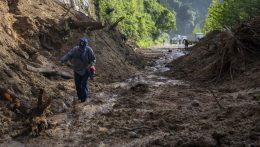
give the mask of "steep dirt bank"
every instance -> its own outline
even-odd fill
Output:
[[[91,91],[93,92],[102,88],[103,83],[109,83],[113,81],[119,81],[137,72],[136,63],[141,63],[141,59],[137,57],[132,48],[125,44],[120,33],[113,31],[98,30],[90,32],[76,26],[74,22],[80,21],[93,22],[90,18],[86,17],[80,13],[66,8],[62,5],[51,0],[10,0],[6,1],[0,1],[0,50],[0,87],[7,87],[17,94],[19,98],[26,102],[30,106],[36,105],[36,99],[38,95],[38,89],[41,88],[45,91],[44,97],[49,97],[53,99],[50,109],[48,109],[47,116],[67,111],[73,106],[72,104],[75,97],[74,84],[72,79],[68,79],[58,75],[52,74],[35,72],[35,69],[42,70],[63,71],[69,78],[73,74],[70,68],[70,64],[63,66],[58,65],[57,62],[64,53],[78,43],[78,39],[84,36],[89,38],[90,45],[93,49],[97,57],[97,73],[96,82],[90,82]],[[0,118],[0,130],[1,142],[20,133],[27,127],[27,120],[7,109],[8,102],[4,101],[1,95],[0,107],[1,105]]]

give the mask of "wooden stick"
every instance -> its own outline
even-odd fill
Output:
[[[217,98],[217,97],[214,92],[210,89],[209,90],[210,92],[214,98],[218,105],[220,109],[224,109],[224,108],[220,103]]]
[[[48,77],[51,76],[61,76],[62,78],[69,79],[73,79],[74,77],[70,74],[66,72],[62,71],[52,70],[54,69],[40,68],[36,68],[32,66],[28,65],[26,65],[27,70],[34,72],[37,72],[43,74],[43,75]]]

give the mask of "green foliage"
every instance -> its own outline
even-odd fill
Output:
[[[233,26],[246,20],[254,16],[259,15],[260,15],[260,0],[238,0],[240,1],[234,0],[225,0],[223,3],[219,3],[219,0],[212,0],[211,6],[210,6],[208,15],[205,22],[203,29],[204,33],[211,31],[215,29],[221,29],[225,27],[225,26],[229,27],[233,27]]]
[[[121,17],[126,17],[123,21],[118,24],[118,30],[129,38],[134,40],[141,46],[146,46],[151,45],[161,40],[165,37],[164,33],[168,32],[168,31],[176,28],[175,15],[170,11],[161,5],[155,0],[97,0],[98,7],[101,20],[110,23],[114,22]]]
[[[221,17],[222,10],[222,6],[223,5],[219,4],[218,0],[213,0],[211,4],[209,9],[207,19],[206,17],[205,23],[203,28],[203,32],[205,32],[205,33],[210,31],[214,29],[219,29],[221,26],[220,21],[217,20],[220,20],[222,16]]]
[[[197,25],[196,25],[193,31],[193,34],[200,33],[202,32],[201,28]]]
[[[162,44],[166,38],[167,39],[169,36],[170,35],[166,33],[162,33],[164,34],[161,34],[159,38],[155,40],[149,39],[142,39],[137,41],[137,44],[141,47],[145,47],[143,48],[149,47],[153,45]]]

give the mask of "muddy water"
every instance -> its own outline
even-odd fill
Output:
[[[183,81],[170,79],[166,77],[162,76],[159,74],[167,71],[171,69],[165,66],[172,61],[186,54],[186,53],[183,49],[179,49],[159,48],[155,48],[157,49],[152,49],[152,52],[161,52],[162,54],[162,58],[161,56],[158,60],[152,61],[151,66],[149,66],[145,67],[145,71],[141,74],[135,75],[132,77],[123,82],[114,83],[113,82],[112,87],[116,88],[120,87],[121,88],[128,89],[135,85],[140,83],[142,84],[146,84],[153,87],[156,87],[164,85],[181,85],[185,84]]]
[[[59,136],[60,139],[65,138],[78,138],[78,136],[82,136],[87,132],[83,131],[91,129],[92,125],[89,121],[96,116],[94,114],[108,114],[112,111],[113,107],[116,103],[117,95],[111,93],[105,92],[96,93],[94,97],[100,102],[92,102],[80,104],[76,104],[71,112],[66,116],[64,120],[65,124],[61,122],[61,126],[65,127],[62,132],[56,132],[55,135],[53,134],[50,136]],[[159,76],[159,73],[166,72],[164,71],[170,70],[166,67],[166,64],[179,57],[185,55],[185,52],[180,49],[175,49],[170,52],[165,49],[160,51],[162,51],[164,55],[154,62],[152,66],[147,66],[142,74],[136,75],[130,78],[123,82],[113,83],[109,85],[112,88],[118,88],[129,89],[139,83],[146,84],[152,87],[157,87],[163,85],[178,85],[185,84],[184,82],[167,78],[168,77]],[[76,141],[72,144],[81,144]],[[81,126],[85,130],[80,130]],[[102,141],[100,144],[102,145]]]
[[[75,100],[72,108],[68,112],[55,115],[49,118],[48,119],[50,123],[56,126],[52,129],[46,130],[43,135],[37,138],[31,138],[30,136],[20,139],[23,143],[12,141],[6,144],[14,144],[14,146],[36,146],[40,144],[43,146],[80,146],[85,143],[83,138],[87,138],[92,135],[88,131],[94,129],[96,124],[91,124],[91,119],[95,119],[96,114],[108,114],[113,111],[113,107],[117,101],[117,95],[109,92],[109,91],[102,92],[96,93],[93,97],[95,98],[94,102],[90,101],[86,103],[79,103]],[[164,55],[150,65],[146,67],[144,72],[140,74],[134,76],[130,78],[123,82],[112,83],[107,87],[116,88],[129,89],[134,86],[141,83],[149,85],[151,87],[158,87],[164,85],[182,85],[187,84],[182,81],[167,78],[167,77],[160,76],[160,73],[170,70],[166,66],[166,64],[186,54],[182,49],[157,49],[159,48],[153,50],[156,52],[161,51],[162,53]],[[125,144],[125,146],[133,146],[137,143],[141,143],[138,141],[136,142],[129,142],[129,144]],[[107,132],[106,128],[98,128],[97,130],[100,132]],[[99,146],[103,146],[103,142],[100,142]]]

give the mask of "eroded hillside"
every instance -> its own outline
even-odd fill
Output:
[[[94,82],[90,83],[93,91],[102,87],[102,83],[108,83],[114,81],[119,81],[133,74],[138,70],[133,65],[141,61],[134,53],[133,49],[125,43],[121,34],[115,31],[95,30],[95,24],[101,24],[87,17],[81,13],[65,7],[66,6],[56,1],[48,0],[9,0],[0,2],[0,15],[1,21],[0,30],[0,76],[1,88],[7,88],[16,94],[19,98],[30,106],[36,105],[39,89],[45,90],[44,97],[52,98],[52,102],[49,114],[66,111],[66,108],[70,107],[75,96],[73,80],[73,74],[69,63],[65,66],[57,65],[60,57],[78,43],[79,38],[84,37],[89,38],[90,44],[96,54],[97,60],[97,76]],[[25,119],[13,120],[12,116],[17,117],[13,112],[8,110],[5,106],[9,102],[5,101],[1,101],[1,135],[4,140],[22,131],[17,128],[13,124],[22,123]],[[7,111],[11,116],[6,116],[4,111]],[[83,25],[78,25],[83,22]]]

